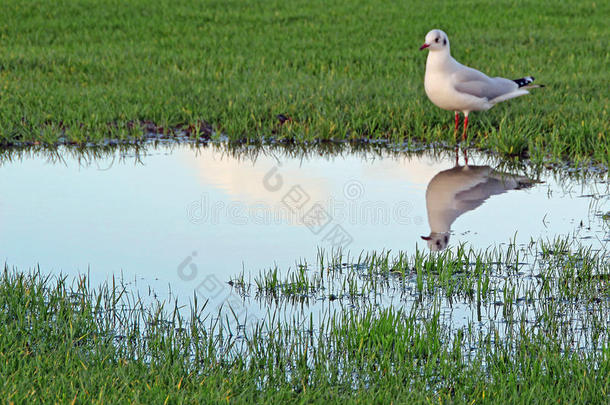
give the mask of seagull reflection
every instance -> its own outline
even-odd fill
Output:
[[[456,219],[465,212],[473,210],[480,206],[491,196],[501,194],[507,191],[528,188],[532,186],[537,182],[526,177],[496,171],[489,166],[469,166],[466,151],[464,151],[465,165],[460,166],[456,149],[456,164],[454,168],[442,171],[435,175],[427,186],[426,195],[426,204],[429,224],[431,231],[429,236],[422,236],[428,243],[429,248],[433,251],[439,251],[445,249],[449,242],[451,226]]]

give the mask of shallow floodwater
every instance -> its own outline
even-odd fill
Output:
[[[355,259],[362,251],[380,250],[403,251],[453,249],[463,242],[477,250],[507,243],[527,244],[531,240],[572,234],[575,240],[598,249],[610,240],[608,222],[602,217],[609,209],[608,181],[599,175],[581,179],[562,179],[549,171],[533,174],[517,169],[499,168],[492,158],[470,153],[466,169],[463,152],[458,153],[458,168],[453,153],[408,155],[385,152],[360,152],[335,155],[261,150],[237,154],[222,148],[175,145],[148,148],[141,153],[113,151],[101,157],[89,158],[64,150],[53,157],[35,152],[5,161],[0,165],[0,261],[23,270],[38,266],[45,272],[72,275],[89,272],[92,282],[108,280],[113,275],[164,291],[169,285],[175,294],[192,296],[195,291],[209,291],[211,296],[224,283],[242,271],[254,273],[277,266],[280,271],[295,267],[298,262],[314,263],[319,250],[348,252]]]

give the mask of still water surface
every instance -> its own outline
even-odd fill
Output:
[[[122,274],[126,280],[142,280],[137,284],[192,296],[199,280],[213,274],[215,280],[227,281],[243,270],[253,273],[276,266],[280,269],[294,268],[296,261],[314,262],[319,249],[330,251],[340,248],[356,257],[363,251],[380,250],[404,251],[453,249],[463,242],[479,250],[513,241],[523,245],[534,239],[568,235],[596,249],[610,241],[608,224],[602,217],[609,209],[609,187],[603,175],[571,180],[546,172],[501,168],[488,156],[470,153],[467,168],[460,152],[458,167],[453,153],[409,155],[378,152],[345,153],[337,155],[260,150],[236,155],[218,147],[195,148],[189,145],[151,147],[140,153],[114,151],[102,157],[88,159],[63,150],[53,158],[35,153],[5,161],[0,167],[0,260],[24,270],[39,265],[44,272],[72,275],[89,272],[94,284]]]

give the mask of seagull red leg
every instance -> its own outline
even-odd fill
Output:
[[[466,139],[467,130],[468,124],[468,115],[465,115],[464,123],[464,127],[462,136],[462,140],[465,141]]]
[[[457,132],[459,124],[459,115],[457,111],[455,113],[455,132]]]

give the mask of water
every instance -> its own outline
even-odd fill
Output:
[[[462,243],[481,249],[514,241],[526,245],[530,240],[568,234],[598,250],[610,240],[608,224],[601,216],[609,210],[609,187],[604,175],[565,178],[548,171],[536,172],[527,168],[500,168],[494,159],[470,152],[468,159],[469,169],[455,168],[455,155],[449,153],[411,155],[377,152],[342,153],[337,155],[249,149],[239,155],[217,147],[198,148],[184,145],[150,147],[141,152],[114,150],[93,158],[63,149],[53,156],[30,152],[5,161],[0,167],[0,261],[23,270],[39,265],[43,271],[71,275],[89,272],[93,284],[120,275],[144,288],[150,286],[161,292],[171,288],[176,295],[191,297],[195,291],[213,296],[225,288],[224,283],[242,271],[255,273],[276,266],[284,272],[299,262],[315,263],[317,252],[341,249],[356,258],[362,251],[381,250],[413,252],[417,249],[453,249]],[[459,165],[464,166],[464,155],[459,154]]]

